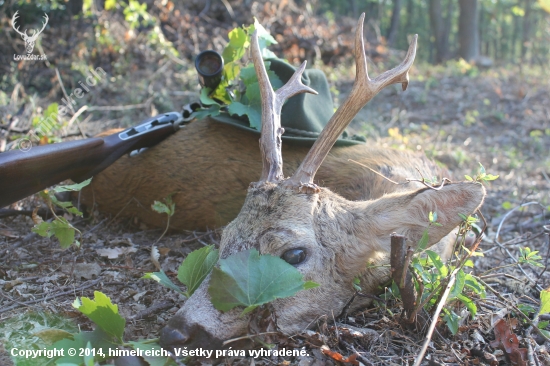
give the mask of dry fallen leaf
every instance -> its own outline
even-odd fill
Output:
[[[132,247],[118,247],[114,248],[102,248],[96,249],[96,252],[101,256],[106,257],[109,259],[117,259],[120,255],[125,255],[136,252],[137,250],[136,248]]]
[[[0,229],[0,235],[10,238],[14,238],[15,239],[19,238],[19,236],[13,232],[6,229]]]
[[[326,345],[322,345],[324,346],[321,346],[321,352],[336,361],[344,363],[349,363],[353,365],[359,365],[359,361],[356,361],[357,355],[355,353],[350,356],[346,358],[344,356],[337,352],[331,351]]]
[[[527,366],[527,348],[519,348],[519,341],[516,335],[511,331],[510,326],[504,319],[500,319],[494,326],[495,340],[490,343],[492,347],[501,349],[507,353],[513,366]]]

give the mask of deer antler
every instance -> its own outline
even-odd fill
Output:
[[[48,22],[49,18],[47,15],[47,14],[44,15],[45,21],[41,30],[37,32],[35,30],[35,32],[32,37],[32,38],[36,39],[39,34],[42,33],[46,26]]]
[[[16,11],[12,17],[12,26],[14,30],[22,36],[24,37],[28,35],[19,31],[19,26],[16,27],[18,28],[15,28],[16,20],[19,16],[18,15],[18,11]]]
[[[365,14],[363,13],[360,18],[356,29],[355,42],[356,78],[351,92],[344,104],[338,108],[297,170],[290,179],[283,183],[287,186],[301,189],[305,187],[307,192],[318,192],[319,188],[312,182],[316,172],[335,142],[358,112],[380,91],[386,86],[396,83],[402,83],[403,91],[407,88],[409,79],[408,72],[414,60],[416,52],[417,34],[413,39],[403,62],[393,69],[385,72],[374,79],[369,78],[367,70],[366,56],[364,51],[363,26]]]
[[[282,167],[283,163],[281,151],[281,137],[284,132],[280,119],[282,106],[287,99],[297,94],[306,92],[314,94],[318,94],[315,90],[301,83],[301,78],[306,66],[306,60],[303,63],[286,84],[275,92],[270,83],[261,54],[256,30],[253,32],[251,48],[252,57],[260,88],[262,111],[262,122],[260,143],[260,147],[262,155],[263,167],[260,181],[255,184],[257,186],[267,182],[278,182],[284,179]]]

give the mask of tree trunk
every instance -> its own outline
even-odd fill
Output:
[[[523,18],[523,32],[521,48],[521,58],[522,62],[525,60],[528,49],[528,45],[530,38],[530,34],[531,12],[531,0],[525,0],[524,10],[525,12]]]
[[[459,18],[459,56],[467,61],[475,61],[479,55],[478,13],[478,0],[459,0],[460,13]]]
[[[391,19],[390,27],[387,36],[387,44],[390,48],[393,45],[397,37],[398,32],[399,28],[401,8],[402,4],[402,0],[393,0],[393,9]]]
[[[436,52],[435,59],[435,63],[441,63],[447,59],[448,51],[448,30],[449,24],[446,28],[441,5],[441,0],[429,0],[429,9],[430,21],[432,32],[434,36],[435,42],[435,48]],[[450,14],[446,17],[450,20]]]

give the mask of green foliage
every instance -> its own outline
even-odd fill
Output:
[[[517,261],[521,264],[528,264],[537,267],[544,267],[544,265],[540,262],[542,258],[539,254],[538,256],[539,251],[533,251],[528,247],[524,247],[526,248],[520,248],[520,255]]]
[[[56,365],[71,366],[88,365],[92,366],[109,358],[109,350],[115,351],[123,347],[127,349],[160,350],[160,346],[153,340],[141,340],[127,343],[123,343],[123,336],[126,320],[118,313],[118,306],[113,304],[108,296],[96,291],[93,299],[83,297],[74,301],[73,306],[90,319],[95,325],[95,331],[80,331],[68,320],[55,315],[43,314],[27,314],[14,318],[0,325],[7,346],[21,350],[47,351],[52,355],[53,350],[62,351],[63,357],[46,357],[49,355],[42,355],[38,357],[11,357],[16,366],[39,365]],[[166,357],[153,357],[143,356],[147,365],[176,365],[171,359]]]
[[[253,25],[246,27],[235,28],[228,33],[229,41],[222,54],[224,61],[224,66],[221,81],[213,91],[208,88],[201,89],[201,103],[207,107],[194,112],[193,116],[197,118],[203,118],[207,116],[217,116],[223,107],[227,106],[227,110],[230,114],[248,117],[250,127],[260,130],[261,126],[261,97],[258,83],[253,64],[244,65],[243,60],[251,43],[251,35],[256,29],[260,48],[263,59],[276,58],[275,54],[268,50],[268,46],[278,43],[256,19]],[[269,69],[271,63],[265,62],[266,69],[272,86],[275,90],[284,85],[274,72]]]
[[[494,175],[486,173],[486,171],[484,167],[481,163],[479,163],[480,167],[479,167],[477,175],[476,174],[473,178],[469,175],[465,175],[465,179],[469,181],[479,182],[481,183],[485,183],[489,181],[495,180],[500,176],[498,175]]]
[[[164,271],[160,270],[162,271],[156,272],[147,273],[141,278],[144,279],[149,279],[153,280],[166,287],[183,295],[184,295],[184,292],[168,278]]]
[[[219,251],[212,246],[206,246],[198,250],[194,251],[188,255],[178,269],[178,280],[187,286],[187,291],[183,294],[187,297],[190,297],[200,285],[218,261],[218,253]]]
[[[176,193],[173,193],[164,198],[163,202],[157,201],[155,200],[151,207],[155,212],[162,214],[167,214],[168,218],[167,219],[167,224],[165,229],[157,241],[157,242],[161,240],[168,230],[170,225],[171,218],[175,212],[175,204],[172,199],[172,196]]]
[[[110,298],[98,291],[94,291],[94,301],[84,296],[79,301],[78,297],[73,303],[73,307],[80,311],[96,324],[100,329],[121,343],[126,321],[118,312],[118,306],[112,304]]]
[[[33,350],[44,349],[61,339],[70,337],[79,330],[71,321],[57,314],[40,312],[27,312],[3,320],[0,324],[0,342],[8,351],[14,348],[29,350]],[[51,365],[51,360],[45,356],[33,358],[27,358],[23,356],[10,356],[13,363],[17,366],[40,366]]]
[[[178,280],[187,286],[187,291],[183,292],[166,275],[163,271],[145,274],[143,278],[155,280],[162,285],[175,291],[187,297],[191,296],[204,280],[209,273],[213,270],[208,291],[214,305],[218,310],[227,311],[238,306],[244,306],[243,315],[259,306],[277,299],[293,296],[296,292],[313,288],[319,285],[311,281],[303,281],[302,275],[297,269],[280,258],[269,255],[259,255],[258,251],[254,249],[239,252],[219,261],[220,268],[214,267],[218,261],[218,250],[211,246],[207,246],[190,253],[178,269]],[[357,278],[357,288],[359,283]]]
[[[40,143],[53,143],[62,142],[61,138],[54,133],[60,130],[66,125],[58,118],[59,108],[58,103],[51,103],[44,112],[42,116],[35,116],[32,120],[32,126],[35,131],[39,136],[41,140]]]
[[[211,271],[218,260],[218,253],[219,251],[212,246],[206,246],[202,248],[194,251],[189,254],[178,268],[178,280],[187,287],[187,291],[181,291],[178,286],[173,283],[166,275],[163,271],[145,274],[144,279],[151,279],[157,281],[162,285],[175,291],[188,298],[192,295]]]
[[[220,268],[214,268],[208,291],[215,308],[222,311],[227,311],[239,306],[244,306],[243,314],[250,312],[258,306],[272,301],[278,298],[283,298],[292,296],[299,291],[316,287],[319,285],[311,281],[304,282],[301,274],[297,269],[280,258],[269,255],[260,255],[256,248],[236,253],[220,261]]]
[[[72,225],[66,218],[57,216],[53,207],[57,206],[63,209],[69,213],[78,216],[83,216],[81,212],[69,202],[59,201],[55,196],[56,193],[71,191],[79,191],[90,183],[92,178],[77,184],[58,186],[50,190],[40,192],[40,196],[48,206],[54,216],[53,222],[46,222],[36,215],[32,215],[35,222],[35,226],[31,230],[41,236],[49,238],[53,236],[58,239],[62,248],[65,249],[74,244],[78,247],[80,243],[75,237],[76,232],[82,233]]]
[[[485,289],[474,275],[465,272],[464,267],[473,267],[473,262],[467,258],[477,254],[463,247],[464,255],[451,264],[445,264],[436,252],[428,249],[424,249],[429,240],[427,228],[418,244],[417,255],[412,258],[410,269],[413,273],[414,285],[420,297],[418,300],[419,306],[423,306],[427,311],[431,311],[437,304],[448,283],[451,273],[455,273],[455,281],[451,289],[447,300],[448,304],[443,310],[443,319],[450,331],[455,335],[458,330],[458,325],[460,318],[451,308],[457,303],[462,303],[468,310],[473,318],[477,313],[477,307],[472,299],[472,294],[482,298],[486,296]],[[476,219],[470,216],[463,216],[464,221],[459,230],[461,237],[457,238],[459,243]],[[440,225],[437,221],[437,214],[430,212],[429,217],[429,225]]]
[[[541,314],[545,314],[550,313],[550,289],[545,289],[547,290],[542,290],[540,293],[541,306],[539,312]]]

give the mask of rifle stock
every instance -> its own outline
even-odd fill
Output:
[[[176,112],[172,112],[153,117],[140,125],[105,137],[63,142],[55,144],[33,147],[27,152],[16,150],[8,151],[0,154],[0,208],[10,204],[69,178],[78,183],[83,181],[102,171],[126,153],[139,149],[152,146],[161,141],[178,130],[182,120],[180,114]]]

